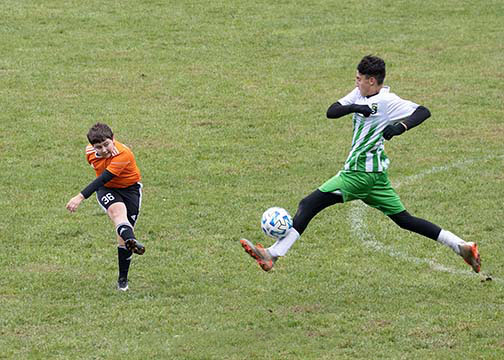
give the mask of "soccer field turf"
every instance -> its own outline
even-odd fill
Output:
[[[0,2],[0,96],[1,211],[0,292],[0,359],[417,359],[504,358],[504,269],[503,265],[504,131],[504,27],[504,3],[500,1],[271,1],[5,1]],[[357,202],[334,206],[319,214],[287,255],[271,273],[263,273],[237,242],[242,236],[268,246],[272,242],[261,233],[259,220],[264,209],[279,205],[294,213],[300,200],[341,169],[351,144],[352,128],[350,116],[330,121],[324,116],[328,106],[353,89],[357,61],[369,53],[385,58],[390,91],[429,108],[433,116],[422,125],[385,144],[391,163],[389,176],[409,212],[479,244],[482,260],[482,275],[476,274],[447,247],[398,228],[382,214]],[[132,260],[129,292],[116,291],[117,272],[116,240],[112,225],[92,197],[71,215],[64,205],[95,177],[85,160],[86,132],[98,120],[109,124],[120,141],[132,147],[143,175],[144,197],[136,234],[148,249],[145,255]]]

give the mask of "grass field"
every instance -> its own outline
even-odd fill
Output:
[[[504,132],[504,3],[500,1],[282,1],[62,1],[0,1],[0,147],[2,174],[0,184],[0,239],[0,359],[499,359],[504,358],[504,268],[503,264]],[[326,120],[325,109],[352,89],[357,61],[371,52],[387,60],[387,83],[398,95],[429,107],[433,117],[421,126],[389,142],[386,149],[391,160],[390,177],[408,210],[480,245],[484,275],[475,275],[450,249],[400,229],[380,213],[355,202],[333,207],[319,214],[296,245],[271,273],[264,273],[239,247],[240,236],[271,245],[260,232],[259,217],[270,206],[283,206],[294,214],[298,202],[341,168],[351,144],[351,119]],[[132,260],[129,293],[115,291],[117,274],[115,237],[112,225],[93,199],[86,200],[74,215],[65,211],[65,203],[93,179],[94,174],[85,161],[86,131],[96,120],[110,124],[119,140],[133,148],[143,175],[144,193],[142,213],[135,233],[147,247],[146,255]]]

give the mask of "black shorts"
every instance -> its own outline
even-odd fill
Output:
[[[121,202],[125,204],[127,211],[127,216],[130,223],[134,227],[139,215],[142,199],[142,183],[137,183],[126,188],[116,188],[100,187],[96,192],[97,200],[105,212],[113,203]]]

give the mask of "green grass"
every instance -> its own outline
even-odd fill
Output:
[[[504,286],[502,215],[504,151],[503,38],[504,4],[500,1],[349,1],[345,2],[231,1],[4,1],[0,2],[0,96],[1,234],[0,269],[0,358],[25,359],[291,359],[455,359],[466,358],[499,359],[504,357]],[[329,208],[317,216],[301,239],[271,273],[263,273],[238,245],[241,236],[270,244],[259,232],[259,215],[274,204],[295,212],[298,201],[342,168],[351,141],[350,119],[325,120],[326,107],[352,89],[356,63],[368,52],[381,56],[387,61],[387,82],[398,95],[429,107],[433,115],[424,125],[386,144],[391,163],[390,176],[409,211],[480,244],[484,273],[493,275],[495,281],[483,281],[447,248],[399,229],[380,213],[354,203]],[[83,203],[76,214],[68,214],[64,204],[94,177],[84,158],[85,133],[96,120],[110,124],[119,140],[133,147],[143,174],[144,202],[136,233],[147,246],[147,255],[133,259],[128,294],[115,291],[117,267],[114,229],[92,198]]]

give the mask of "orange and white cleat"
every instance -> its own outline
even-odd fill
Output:
[[[245,251],[253,258],[254,258],[263,270],[267,272],[272,269],[277,258],[276,257],[272,257],[268,250],[264,248],[260,243],[255,246],[247,239],[240,239],[240,242]]]
[[[476,273],[479,273],[481,268],[481,264],[480,253],[479,255],[477,244],[472,242],[468,242],[459,246],[460,254],[466,263],[469,264]]]

